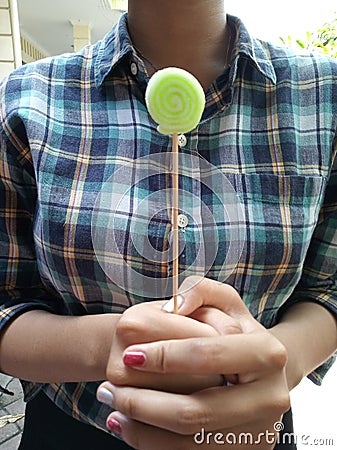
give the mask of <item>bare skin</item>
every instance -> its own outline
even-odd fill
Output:
[[[31,311],[23,314],[11,322],[2,334],[0,342],[0,367],[3,372],[28,380],[46,382],[108,380],[125,388],[104,384],[115,396],[114,407],[121,412],[114,412],[111,417],[119,422],[122,436],[129,444],[139,449],[176,448],[193,448],[192,434],[197,431],[195,427],[204,424],[210,431],[215,430],[258,433],[272,428],[274,422],[279,419],[289,406],[289,392],[305,376],[327,359],[337,349],[337,329],[335,317],[322,306],[308,302],[293,306],[274,328],[267,330],[254,320],[238,295],[228,286],[205,279],[190,291],[177,317],[161,310],[162,303],[158,302],[134,306],[122,315],[112,314],[77,317],[61,317],[42,311]],[[225,10],[223,0],[129,0],[129,29],[133,42],[156,67],[177,66],[192,72],[201,82],[205,90],[222,71],[227,62]],[[122,360],[126,352],[135,351],[146,354],[146,364],[142,367],[128,367]],[[238,375],[239,384],[227,390],[220,385],[219,374]],[[186,395],[186,380],[193,379],[192,394]],[[215,347],[219,356],[210,362],[209,353]],[[272,445],[266,442],[259,449],[271,450]],[[251,405],[249,415],[243,405]],[[214,388],[205,391],[207,385]],[[155,402],[157,414],[153,414]],[[189,358],[192,353],[198,358]],[[219,447],[207,445],[210,449]]]
[[[170,66],[182,68],[192,73],[200,82],[206,91],[210,85],[223,70],[224,66],[228,64],[228,57],[227,46],[230,42],[226,27],[226,15],[223,1],[205,0],[201,1],[187,0],[183,1],[175,0],[169,1],[161,0],[155,1],[151,0],[129,1],[129,14],[128,23],[130,35],[134,44],[149,61],[158,69]],[[148,74],[153,75],[153,68],[147,64]]]
[[[130,346],[124,351],[125,372],[122,378],[109,370],[110,382],[103,383],[98,391],[98,398],[116,410],[107,418],[107,427],[120,435],[133,448],[141,450],[169,449],[217,449],[220,444],[213,439],[216,434],[221,441],[227,435],[239,437],[243,433],[249,433],[253,440],[249,448],[273,450],[277,436],[274,426],[290,406],[289,391],[334,352],[337,346],[337,324],[332,314],[320,305],[303,302],[289,309],[281,322],[269,331],[253,318],[235,290],[231,286],[204,279],[184,295],[185,302],[179,311],[180,316],[189,316],[199,312],[198,320],[212,325],[218,332],[217,336],[205,338],[160,341]],[[236,373],[235,385],[230,387],[219,386],[185,395],[157,390],[136,388],[129,384],[127,371],[162,375],[193,374],[206,375],[221,373],[227,378]],[[193,437],[203,429],[214,437],[208,442],[196,443]],[[130,364],[126,358],[130,355],[143,355],[143,364]],[[135,317],[133,330],[141,334],[144,325]],[[232,334],[228,334],[228,328],[220,329],[223,322],[238,330]],[[244,441],[230,447],[238,450],[248,447]]]

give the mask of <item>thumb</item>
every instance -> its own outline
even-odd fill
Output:
[[[243,332],[250,332],[262,327],[253,317],[245,304],[236,290],[230,285],[206,278],[197,276],[191,276],[184,280],[179,289],[179,306],[178,314],[186,316],[189,316],[199,308],[206,306],[214,307],[218,309],[239,322],[242,328]],[[172,299],[162,308],[168,312],[174,312],[169,309],[172,305]]]

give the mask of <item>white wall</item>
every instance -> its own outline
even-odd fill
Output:
[[[337,449],[337,382],[337,362],[324,378],[322,386],[319,387],[315,385],[308,379],[303,380],[298,387],[293,390],[291,395],[294,418],[294,424],[297,441],[298,450],[305,450],[309,448],[315,449],[328,450]]]
[[[17,6],[16,0],[0,0],[0,80],[14,69],[21,65],[21,52],[20,37],[18,17]]]

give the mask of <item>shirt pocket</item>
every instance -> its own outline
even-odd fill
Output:
[[[239,291],[254,312],[263,309],[276,309],[289,297],[300,278],[304,262],[318,218],[319,213],[322,202],[326,179],[318,176],[279,176],[267,174],[236,174],[228,177],[242,201],[245,223],[244,227],[246,236],[243,251],[235,272],[235,286]]]

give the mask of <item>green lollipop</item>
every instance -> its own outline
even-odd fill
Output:
[[[145,97],[148,110],[153,119],[158,125],[158,131],[163,134],[167,135],[181,133],[186,133],[196,128],[200,121],[205,105],[205,97],[203,89],[198,80],[190,73],[182,69],[173,67],[169,67],[158,71],[151,78],[148,84]]]
[[[168,135],[172,135],[172,188],[173,192],[172,205],[173,258],[173,289],[174,313],[178,313],[178,296],[179,256],[179,230],[178,226],[179,204],[178,198],[179,184],[178,133],[186,133],[196,128],[200,121],[205,105],[205,95],[202,87],[196,78],[188,72],[179,68],[170,67],[161,70],[155,73],[151,78],[148,84],[145,97],[148,110],[153,119],[158,125],[158,131],[163,134]]]

